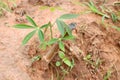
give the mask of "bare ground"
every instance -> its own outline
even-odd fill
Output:
[[[87,7],[73,4],[73,3],[67,1],[61,0],[57,1],[53,1],[49,4],[52,6],[60,6],[66,10],[64,11],[58,10],[54,12],[52,12],[49,10],[40,10],[39,8],[41,4],[34,6],[33,5],[28,3],[27,0],[23,0],[23,1],[19,0],[17,3],[18,7],[15,8],[12,13],[8,12],[6,12],[5,16],[1,17],[0,20],[0,72],[0,80],[50,80],[54,76],[54,80],[58,80],[55,78],[56,72],[57,69],[60,73],[60,69],[55,67],[56,66],[49,65],[49,69],[45,71],[43,71],[38,68],[42,66],[43,65],[39,65],[40,61],[36,62],[32,65],[31,58],[34,56],[39,54],[41,55],[46,54],[44,53],[48,51],[40,51],[37,46],[38,42],[37,37],[34,37],[27,45],[23,46],[21,46],[21,42],[25,36],[31,30],[21,30],[15,29],[11,26],[17,23],[27,23],[26,19],[25,18],[25,14],[27,14],[34,18],[34,20],[39,24],[37,25],[41,25],[50,21],[54,22],[56,18],[65,13],[78,13],[83,12],[87,10]],[[112,70],[112,74],[109,79],[110,80],[119,80],[120,72],[120,32],[117,31],[109,26],[110,25],[115,25],[120,26],[120,24],[119,23],[113,24],[111,20],[106,20],[106,23],[109,24],[106,28],[101,22],[101,17],[98,15],[91,13],[88,14],[80,15],[80,17],[76,19],[69,21],[68,22],[68,23],[72,22],[76,22],[77,24],[76,31],[73,31],[73,33],[76,37],[76,40],[73,42],[66,42],[71,50],[71,53],[67,54],[69,56],[73,56],[75,60],[75,66],[69,74],[65,76],[64,80],[103,80],[103,78],[108,70]],[[99,59],[102,61],[100,65],[96,70],[95,67],[84,60],[83,59],[87,54],[91,54],[92,56],[92,61],[95,62]],[[57,28],[54,28],[54,36],[58,36],[59,34]],[[57,59],[57,54],[56,56],[51,62],[53,65]],[[115,0],[111,0],[106,4],[112,4],[111,2]],[[81,52],[79,54],[79,50],[80,48]],[[38,51],[37,53],[35,52]]]

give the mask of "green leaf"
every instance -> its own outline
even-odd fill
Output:
[[[70,35],[72,35],[72,31],[68,25],[66,23],[65,26],[66,24],[65,28],[66,32]]]
[[[62,64],[58,61],[56,63],[57,68],[58,67]]]
[[[61,41],[59,41],[59,48],[63,51],[65,51],[64,43]]]
[[[67,58],[64,58],[63,61],[67,66],[71,67],[72,65],[71,61]]]
[[[42,28],[47,28],[51,25],[48,23],[43,25],[39,28],[44,29]]]
[[[35,30],[31,32],[27,35],[26,36],[22,42],[23,45],[25,45],[31,38],[35,33],[37,31]]]
[[[59,57],[62,59],[66,58],[65,57],[65,56],[64,52],[60,51],[59,52]]]
[[[80,15],[76,14],[65,14],[61,16],[60,15],[59,19],[71,19],[76,18]]]
[[[72,36],[66,36],[63,38],[61,39],[66,40],[71,40],[75,39],[75,37],[71,35]]]
[[[107,75],[105,75],[103,80],[108,80],[110,77],[112,73],[111,69],[110,71],[109,69],[106,74]]]
[[[44,35],[42,31],[42,30],[39,29],[38,32],[38,36],[41,42],[45,41],[44,40]]]
[[[62,36],[66,35],[65,34],[64,23],[64,22],[58,19],[57,18],[56,22],[59,30]]]
[[[73,68],[75,64],[74,59],[72,59],[71,66],[71,70]]]
[[[107,18],[109,18],[109,16],[103,13],[98,9],[97,8],[92,1],[91,1],[87,3],[87,5],[93,13],[100,14],[98,15],[105,16]]]
[[[50,7],[50,11],[53,12],[57,9],[54,7]]]
[[[25,29],[31,29],[35,27],[29,25],[23,24],[18,24],[13,26],[16,28]]]
[[[111,17],[113,22],[117,22],[118,18],[116,14],[115,13],[111,13]]]
[[[47,44],[50,45],[55,43],[59,40],[55,38],[51,39],[50,42],[49,40]]]
[[[85,56],[84,59],[85,60],[90,60],[91,59],[91,55],[89,54]]]
[[[70,27],[70,25],[69,27],[66,23],[65,25],[67,25],[65,27],[66,33],[69,33],[67,34],[71,36],[72,34],[72,29]]]
[[[30,16],[26,16],[27,20],[35,27],[37,27],[37,25],[34,21]]]

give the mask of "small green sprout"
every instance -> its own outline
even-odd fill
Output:
[[[87,62],[95,67],[96,70],[100,65],[102,61],[101,61],[99,57],[95,62],[92,61],[92,57],[89,53],[88,55],[86,55],[83,59]]]
[[[62,61],[68,66],[72,69],[74,65],[74,60],[70,61],[65,55],[64,52],[60,51],[59,52],[59,56]]]
[[[111,17],[113,22],[117,22],[118,21],[118,17],[115,13],[111,13]]]
[[[104,80],[108,80],[110,77],[112,72],[110,71],[112,70],[108,70],[105,75],[103,79]]]
[[[83,60],[90,60],[91,59],[91,55],[89,54],[83,58],[85,59]]]
[[[98,14],[107,18],[109,18],[109,16],[108,15],[103,13],[99,10],[98,9],[91,0],[88,4],[87,2],[87,5],[93,13],[94,13]]]
[[[3,11],[10,11],[10,9],[7,3],[6,3],[2,0],[0,0],[0,16],[4,15],[3,14]]]

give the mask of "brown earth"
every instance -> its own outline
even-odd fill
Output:
[[[76,13],[78,14],[87,11],[88,9],[86,6],[75,4],[67,0],[56,0],[58,1],[53,0],[49,0],[50,3],[46,2],[41,2],[38,4],[39,0],[35,2],[34,1],[34,0],[22,0],[17,0],[16,3],[17,7],[13,8],[13,12],[5,12],[4,17],[3,15],[0,19],[0,71],[0,80],[57,80],[56,77],[57,72],[59,72],[61,77],[63,76],[63,75],[60,69],[54,65],[58,57],[57,55],[54,57],[48,66],[48,69],[44,71],[39,68],[43,65],[39,65],[41,61],[38,61],[32,64],[31,58],[36,55],[44,55],[50,48],[45,51],[41,51],[38,47],[39,42],[37,37],[36,36],[30,40],[28,44],[24,46],[21,45],[21,43],[26,34],[30,32],[32,30],[19,30],[12,27],[12,25],[19,23],[27,23],[29,24],[25,18],[25,14],[29,15],[34,18],[35,22],[40,26],[48,22],[49,21],[54,22],[56,18],[65,13]],[[79,16],[79,18],[68,21],[67,22],[67,23],[76,22],[77,24],[75,31],[72,31],[76,38],[75,41],[71,42],[69,41],[64,43],[69,46],[66,48],[70,49],[70,52],[65,54],[75,60],[75,65],[73,69],[66,76],[65,74],[64,80],[103,80],[103,78],[108,70],[112,71],[111,72],[111,75],[109,79],[110,80],[120,80],[119,78],[120,74],[120,32],[110,27],[113,25],[120,26],[119,22],[115,23],[113,23],[110,19],[106,19],[104,24],[103,25],[101,21],[102,17],[96,14],[92,13],[87,13],[89,14],[84,14]],[[49,10],[40,10],[40,6],[42,6],[43,5],[56,6],[60,6],[65,10],[57,10],[53,12]],[[96,69],[94,65],[93,65],[83,59],[88,54],[92,55],[91,59],[94,64],[99,58],[101,62],[100,64]],[[115,0],[110,0],[105,3],[105,5],[110,7],[114,10],[115,9],[111,6]],[[59,36],[59,34],[57,28],[54,28],[53,31],[55,37]],[[95,0],[94,2],[97,4],[103,4],[103,1]],[[85,0],[76,0],[82,3]],[[49,31],[48,33],[45,34],[49,34]],[[104,25],[107,24],[107,26]]]

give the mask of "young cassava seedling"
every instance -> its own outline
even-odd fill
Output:
[[[74,36],[72,34],[71,29],[64,21],[64,20],[71,19],[78,17],[80,15],[74,14],[65,14],[63,15],[56,19],[56,20],[57,21],[53,22],[57,24],[57,27],[59,31],[61,34],[58,38],[53,38],[52,33],[52,27],[55,25],[50,22],[48,22],[48,23],[41,26],[38,26],[35,22],[30,16],[26,16],[27,20],[31,23],[31,25],[23,24],[18,24],[14,25],[15,28],[24,29],[33,29],[33,31],[32,31],[26,35],[27,36],[23,39],[22,44],[25,45],[35,34],[36,33],[37,33],[40,41],[40,45],[42,45],[42,47],[47,48],[47,46],[52,45],[52,46],[48,52],[42,57],[41,62],[41,63],[43,67],[41,68],[46,69],[48,65],[53,58],[56,54],[55,52],[59,49],[64,52],[65,52],[65,48],[64,43],[65,40],[73,40],[74,38]],[[46,31],[43,32],[44,27],[45,29],[49,28],[51,33],[51,39],[47,41],[45,39],[44,32]],[[69,66],[70,66],[68,59],[67,58],[66,62],[64,61],[65,64]]]

